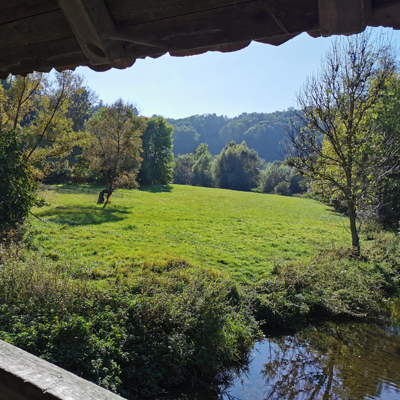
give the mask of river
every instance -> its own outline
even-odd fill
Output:
[[[246,367],[234,378],[229,379],[224,386],[213,387],[212,393],[198,388],[188,388],[172,395],[169,399],[180,400],[376,400],[400,400],[400,300],[389,315],[385,315],[373,322],[359,322],[355,321],[338,323],[327,322],[309,326],[294,334],[267,336],[255,345],[252,356]]]
[[[362,400],[367,399],[400,400],[400,348],[399,311],[393,313],[392,317],[384,316],[372,323],[325,323],[318,326],[311,326],[293,335],[271,336],[256,344],[249,367],[222,396],[224,400],[238,399],[243,400],[290,400]]]

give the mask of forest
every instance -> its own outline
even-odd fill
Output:
[[[138,107],[121,99],[106,105],[77,74],[70,72],[7,77],[0,86],[0,338],[129,399],[153,398],[183,385],[209,388],[212,398],[221,399],[220,386],[231,381],[249,361],[252,347],[265,333],[285,332],[323,321],[359,320],[369,321],[388,311],[400,295],[400,238],[398,234],[400,215],[400,79],[395,49],[389,41],[372,41],[369,32],[336,40],[323,60],[318,74],[307,79],[298,95],[296,108],[270,113],[244,113],[232,119],[214,114],[196,115],[177,120],[155,115],[150,118],[140,115]]]

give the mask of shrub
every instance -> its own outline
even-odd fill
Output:
[[[253,304],[259,320],[264,320],[266,328],[295,328],[307,321],[314,319],[360,317],[372,317],[379,313],[386,299],[399,294],[400,270],[399,258],[400,254],[400,239],[389,234],[380,233],[362,259],[354,258],[348,253],[341,251],[323,251],[308,265],[291,265],[276,267],[271,275],[261,280],[252,288]]]
[[[100,385],[130,398],[153,395],[172,385],[183,383],[209,382],[242,364],[259,332],[249,305],[236,287],[211,270],[194,268],[183,262],[170,262],[164,266],[144,267],[135,279],[119,277],[102,281],[74,280],[69,277],[64,266],[39,256],[30,255],[16,245],[1,253],[0,286],[0,338],[31,352]]]

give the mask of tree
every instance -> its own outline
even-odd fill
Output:
[[[173,151],[176,156],[189,153],[194,151],[198,145],[200,136],[195,129],[191,126],[187,124],[184,124],[175,126],[173,135],[174,147]]]
[[[173,127],[167,123],[165,119],[161,117],[156,117],[148,120],[146,129],[144,131],[142,137],[142,157],[143,159],[138,178],[139,182],[143,185],[154,184],[168,184],[172,179],[173,174],[172,169],[173,154],[172,151],[172,141]]]
[[[370,171],[378,165],[371,165],[371,155],[379,153],[380,159],[374,159],[381,166],[388,155],[384,148],[383,137],[375,128],[374,119],[375,106],[385,96],[388,79],[395,73],[395,62],[390,44],[383,45],[381,41],[371,41],[371,33],[367,32],[356,36],[336,40],[323,60],[319,74],[308,79],[297,98],[299,111],[295,112],[296,118],[292,121],[288,134],[292,153],[288,160],[290,165],[296,167],[300,173],[312,179],[315,186],[331,197],[340,194],[344,199],[349,217],[353,251],[356,255],[360,253],[359,230],[356,223],[357,212],[362,201],[367,198],[369,189],[375,182],[376,175]]]
[[[265,170],[262,171],[260,178],[260,185],[259,189],[263,192],[268,193],[272,193],[284,195],[290,195],[306,191],[306,185],[305,178],[298,174],[297,170],[279,161],[275,161],[274,163],[270,163]]]
[[[188,154],[181,155],[174,160],[173,173],[173,183],[178,184],[190,185],[191,183],[193,166],[195,162],[194,156],[193,152]]]
[[[369,158],[369,173],[373,174],[375,184],[370,189],[370,194],[364,203],[361,212],[361,217],[366,218],[372,218],[385,228],[394,229],[398,229],[400,218],[400,132],[398,128],[400,125],[400,78],[397,74],[387,81],[387,90],[386,94],[380,102],[375,105],[373,116],[376,131],[380,132],[382,145],[374,148],[372,153]]]
[[[93,113],[93,111],[96,106],[98,102],[98,97],[91,89],[84,85],[83,79],[78,75],[76,79],[75,87],[76,87],[71,97],[70,105],[68,106],[67,117],[72,119],[73,124],[72,129],[75,131],[84,130],[85,123],[89,120]]]
[[[194,156],[195,161],[192,169],[191,184],[195,186],[201,186],[208,187],[212,186],[212,170],[211,172],[212,164],[212,156],[208,149],[208,145],[203,143],[198,146],[198,147]]]
[[[57,73],[54,80],[50,80],[47,75],[39,73],[30,74],[26,77],[15,77],[11,76],[0,84],[0,164],[1,174],[0,178],[1,194],[1,218],[0,223],[1,229],[10,229],[23,222],[36,200],[37,181],[45,175],[48,167],[48,160],[52,158],[66,156],[77,142],[78,138],[72,131],[71,127],[72,123],[66,116],[67,107],[74,89],[75,75],[70,72]]]
[[[4,134],[0,131],[0,237],[3,232],[7,232],[17,227],[19,223],[23,222],[36,200],[35,190],[38,188],[33,176],[32,172],[24,161],[15,135],[11,134]]]
[[[141,135],[146,126],[146,122],[144,118],[135,116],[132,108],[121,100],[117,100],[114,104],[101,108],[87,124],[87,128],[88,136],[86,145],[84,149],[84,156],[88,161],[92,172],[101,174],[105,184],[105,188],[99,194],[97,203],[106,205],[114,190],[121,187],[137,188],[138,184],[136,180],[139,171],[141,159],[140,155],[141,147]],[[106,195],[106,201],[103,199]]]
[[[248,148],[245,142],[238,144],[234,142],[230,142],[215,159],[213,166],[213,174],[216,186],[222,188],[246,191],[258,186],[260,160],[256,151]]]

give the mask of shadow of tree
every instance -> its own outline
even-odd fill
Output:
[[[137,190],[151,193],[159,193],[172,192],[173,188],[172,186],[168,185],[151,185],[147,186],[142,186]]]
[[[83,207],[75,206],[59,206],[51,209],[42,211],[36,214],[41,218],[59,224],[67,224],[71,226],[84,225],[95,225],[110,222],[116,222],[124,220],[130,212],[127,208],[123,207],[103,209],[97,206],[87,206]]]

